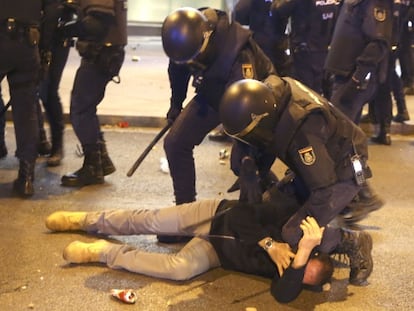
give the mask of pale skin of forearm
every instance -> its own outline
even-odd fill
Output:
[[[273,246],[267,250],[269,255],[278,268],[279,275],[282,276],[285,269],[291,264],[293,258],[292,267],[296,269],[305,266],[308,261],[314,247],[320,244],[323,235],[324,227],[321,228],[313,217],[308,216],[307,218],[303,220],[300,226],[303,232],[303,236],[299,242],[297,253],[293,253],[290,247],[287,243],[273,242]],[[271,237],[266,237],[258,242],[259,246],[265,248],[265,241]]]

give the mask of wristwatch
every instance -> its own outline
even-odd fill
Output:
[[[263,249],[266,251],[270,251],[268,250],[271,249],[273,246],[273,240],[272,238],[268,238],[264,241],[264,245]]]

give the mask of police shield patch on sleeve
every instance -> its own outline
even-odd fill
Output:
[[[374,16],[377,21],[382,22],[386,20],[386,10],[384,8],[376,7],[374,9]]]
[[[308,147],[298,150],[298,152],[302,161],[305,165],[311,165],[315,163],[316,159],[316,157],[312,146],[308,146]]]
[[[243,77],[246,79],[253,79],[254,75],[253,74],[253,68],[252,64],[242,64],[242,69]]]

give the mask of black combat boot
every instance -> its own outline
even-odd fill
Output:
[[[384,201],[376,194],[374,192],[370,186],[367,184],[365,184],[358,193],[353,199],[341,213],[344,221],[349,224],[358,222],[362,220],[367,217],[370,213],[379,209],[384,205]]]
[[[61,185],[69,187],[81,187],[87,185],[96,184],[100,184],[104,183],[104,177],[102,167],[101,157],[101,153],[98,145],[96,150],[85,150],[90,148],[84,148],[84,161],[83,166],[77,171],[73,173],[65,175],[61,178]]]
[[[372,238],[367,232],[361,231],[342,230],[342,240],[333,253],[344,254],[349,258],[350,272],[349,283],[358,286],[364,286],[368,285],[368,278],[372,272],[373,268],[373,260],[371,254],[373,242],[372,243]]]
[[[19,165],[18,178],[14,181],[13,186],[13,190],[21,197],[26,198],[32,196],[34,193],[33,180],[34,182],[34,171],[35,163],[30,162],[22,160],[20,160]]]
[[[103,175],[106,176],[111,174],[116,171],[116,169],[112,161],[109,156],[106,146],[105,141],[103,138],[103,133],[101,133],[101,136],[99,141],[98,142],[99,148],[100,146],[101,158],[103,173]]]
[[[57,135],[57,137],[52,137],[52,146],[50,154],[47,160],[47,166],[53,167],[61,165],[61,161],[64,155],[63,152],[63,132],[61,135]]]
[[[374,136],[371,137],[371,142],[378,144],[387,145],[391,145],[390,126],[390,124],[384,124],[382,123],[378,125],[375,125],[376,129]]]

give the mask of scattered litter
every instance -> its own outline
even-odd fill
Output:
[[[29,309],[34,309],[34,307],[35,307],[33,303],[30,303],[28,306]]]
[[[126,303],[133,304],[137,301],[137,297],[136,293],[133,290],[129,289],[112,289],[111,291],[111,295],[116,298]]]
[[[162,172],[168,174],[169,172],[169,168],[168,161],[165,157],[161,157],[163,158],[160,158],[160,168]]]
[[[126,121],[120,121],[117,123],[118,127],[123,128],[127,128],[129,127],[129,123]]]
[[[254,307],[246,307],[245,311],[256,311],[258,310]]]
[[[138,56],[132,56],[132,61],[137,62],[141,60],[142,59]]]

